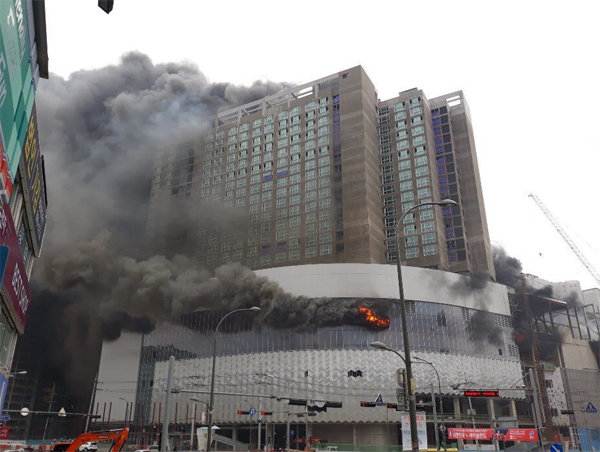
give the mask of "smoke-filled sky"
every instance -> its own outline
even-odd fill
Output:
[[[156,63],[187,60],[195,63],[210,81],[249,85],[258,80],[304,83],[357,64],[363,65],[384,99],[396,96],[397,92],[417,86],[432,97],[462,88],[471,108],[491,238],[523,262],[524,270],[550,280],[579,279],[585,289],[597,285],[532,201],[526,195],[535,192],[557,216],[592,263],[600,270],[600,239],[595,226],[598,216],[591,194],[596,192],[596,168],[600,166],[600,137],[596,132],[600,72],[594,58],[600,31],[595,22],[600,12],[598,2],[507,1],[501,2],[460,1],[400,2],[382,1],[369,4],[307,0],[301,6],[272,1],[218,2],[139,0],[117,0],[110,16],[98,9],[95,0],[62,0],[46,3],[50,71],[67,78],[72,72],[118,64],[121,54],[136,49],[148,55]],[[138,108],[150,108],[158,100],[147,99]],[[108,78],[97,89],[107,89]],[[121,96],[122,106],[132,100]]]

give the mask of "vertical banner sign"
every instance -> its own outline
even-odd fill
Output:
[[[25,325],[27,318],[28,310],[31,299],[31,291],[18,243],[18,239],[9,205],[2,205],[0,208],[0,245],[8,246],[8,255],[7,259],[1,287],[6,296],[9,301],[8,305],[10,310],[13,314],[13,318],[19,332],[23,334]]]
[[[0,5],[0,123],[3,133],[5,150],[8,160],[10,172],[14,175],[17,169],[26,128],[33,104],[34,92],[30,60],[30,46],[27,19],[26,0],[1,0]]]
[[[4,406],[7,389],[8,383],[8,379],[4,375],[0,373],[0,415],[2,415],[2,413]]]
[[[416,415],[418,439],[418,447],[420,451],[428,448],[426,421],[426,415],[422,412],[417,412]],[[403,450],[411,450],[412,446],[410,426],[410,419],[409,414],[402,414],[401,418],[402,430],[402,442]]]
[[[19,166],[19,169],[23,183],[24,197],[28,223],[32,232],[33,250],[35,256],[39,256],[45,229],[46,221],[46,190],[44,178],[42,161],[39,144],[36,111],[35,105],[34,105],[27,130],[21,158],[22,162]]]

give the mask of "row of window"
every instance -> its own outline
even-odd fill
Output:
[[[414,259],[419,257],[421,251],[419,247],[411,247],[405,249],[405,257],[407,260]],[[430,256],[437,255],[437,245],[426,245],[422,247],[422,252],[423,256]],[[397,251],[387,251],[387,260],[391,262],[397,261]]]

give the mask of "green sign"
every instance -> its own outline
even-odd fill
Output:
[[[29,36],[27,19],[26,0],[1,0],[0,5],[0,124],[10,171],[14,175],[18,166],[22,147],[33,106],[34,94],[31,64]]]

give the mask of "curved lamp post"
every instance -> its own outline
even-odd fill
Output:
[[[215,329],[213,344],[212,370],[211,379],[210,396],[208,408],[208,420],[207,443],[207,451],[211,450],[213,413],[214,405],[214,389],[215,373],[216,355],[217,337],[220,325],[229,316],[235,313],[244,311],[255,312],[261,311],[261,308],[257,306],[251,306],[253,307],[233,310],[222,317],[218,323]]]
[[[416,416],[416,398],[414,388],[412,369],[412,363],[410,357],[410,348],[407,325],[405,300],[402,279],[399,238],[399,230],[403,223],[403,220],[406,216],[410,212],[425,206],[431,205],[435,205],[444,207],[458,205],[456,201],[449,199],[445,199],[438,202],[426,202],[415,205],[402,214],[395,229],[396,235],[397,263],[397,271],[399,290],[400,310],[403,335],[404,352],[404,356],[406,367],[406,375],[408,386],[408,398],[411,438],[411,451],[418,452],[418,444]]]

